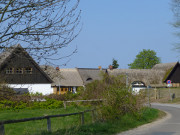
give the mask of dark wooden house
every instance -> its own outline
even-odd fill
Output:
[[[11,87],[15,89],[24,89],[26,88],[30,92],[36,93],[37,92],[45,94],[48,94],[53,93],[51,86],[52,81],[48,76],[39,66],[27,52],[18,44],[9,48],[0,54],[0,75],[1,79],[0,81],[5,84],[8,84],[10,88]]]
[[[166,84],[167,80],[171,80],[173,88],[174,87],[180,87],[180,65],[178,61],[175,66],[173,68],[170,73],[164,81]]]

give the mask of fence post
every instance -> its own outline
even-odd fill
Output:
[[[0,124],[0,135],[5,135],[4,124]]]
[[[50,117],[47,117],[47,128],[48,132],[51,132],[51,122]]]
[[[94,124],[95,120],[95,112],[94,111],[96,110],[92,110],[92,121]]]
[[[84,112],[82,112],[81,115],[81,124],[84,125]]]
[[[65,110],[66,108],[66,101],[64,101],[63,103],[64,105]]]

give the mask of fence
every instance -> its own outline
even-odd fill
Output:
[[[0,135],[5,135],[5,130],[4,125],[6,124],[17,123],[31,121],[46,119],[47,119],[47,131],[51,132],[51,119],[49,118],[59,117],[63,117],[75,115],[81,115],[81,123],[83,126],[84,122],[84,113],[88,112],[92,112],[92,122],[96,121],[95,120],[95,109],[91,109],[93,110],[86,110],[82,112],[71,113],[69,114],[65,114],[51,115],[39,117],[27,118],[23,119],[11,120],[0,121]]]
[[[180,88],[157,88],[159,89],[153,88],[148,89],[150,90],[146,89],[146,91],[145,89],[147,97],[149,97],[152,103],[154,101],[159,101],[166,102],[170,100],[172,100],[172,96],[174,98],[180,98]]]
[[[67,103],[69,103],[76,102],[74,103],[81,102],[101,102],[105,100],[103,99],[93,99],[91,100],[79,100],[69,101],[65,101],[63,102],[65,110],[66,108]]]

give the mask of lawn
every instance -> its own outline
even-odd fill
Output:
[[[121,118],[117,120],[103,122],[99,122],[93,123],[78,127],[73,127],[67,130],[68,129],[60,129],[54,132],[50,133],[46,132],[42,132],[41,134],[36,134],[39,135],[112,135],[128,130],[139,126],[144,124],[149,123],[157,119],[157,118],[165,116],[165,113],[160,111],[156,109],[151,108],[147,108],[142,112],[142,116],[140,117],[139,118],[129,114],[125,115]]]
[[[27,110],[11,111],[13,110],[1,111],[0,112],[0,120],[6,120],[19,119],[35,117],[43,116],[47,115],[64,114],[78,112],[89,109],[89,107],[67,107],[67,109],[62,108],[60,109],[43,109]],[[45,119],[46,120],[41,120],[31,121],[13,124],[5,124],[5,134],[8,135],[23,135],[28,134],[26,135],[32,134],[32,135],[41,133],[42,131],[46,131],[47,129],[47,120]],[[62,129],[69,128],[73,126],[77,126],[80,125],[80,115],[75,115],[77,116],[70,116],[58,118],[51,118],[51,127],[53,132],[59,130],[57,129]],[[91,122],[92,121],[91,114],[92,113],[85,113],[85,123],[87,124]]]
[[[61,135],[112,135],[126,130],[131,129],[143,124],[151,122],[156,119],[165,115],[165,114],[158,110],[150,108],[147,108],[138,113],[142,114],[137,117],[129,114],[125,115],[119,119],[111,121],[101,122],[103,121],[99,122],[92,123],[92,120],[91,113],[85,113],[85,125],[81,126],[80,116],[78,115],[74,116],[70,116],[58,118],[51,118],[51,124],[52,132],[47,132],[47,120],[41,120],[25,122],[14,124],[5,124],[5,134],[8,135]],[[62,108],[60,109],[46,109],[24,110],[14,111],[10,110],[4,111],[0,111],[1,115],[0,116],[0,120],[6,120],[19,119],[35,117],[48,115],[63,114],[72,113],[90,109],[89,107],[71,106],[72,107],[67,107],[67,109]]]

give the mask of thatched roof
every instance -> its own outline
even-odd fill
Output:
[[[2,65],[5,61],[12,53],[17,47],[23,48],[19,45],[20,44],[16,45],[15,45],[11,47],[6,49],[1,53],[0,54],[0,65]]]
[[[109,69],[107,70],[109,75],[115,75],[113,76],[121,75],[123,79],[124,83],[126,80],[126,76],[127,74],[129,83],[131,83],[135,81],[141,81],[145,83],[147,85],[156,84],[160,84],[164,83],[162,81],[164,77],[165,73],[165,71],[154,70],[150,69],[115,69],[111,70]]]
[[[174,67],[177,63],[178,62],[175,62],[171,63],[164,63],[156,64],[155,67],[154,65],[152,69],[157,70],[161,70],[166,71]]]
[[[42,69],[43,67],[43,69],[51,78],[54,82],[52,85],[53,86],[83,86],[83,82],[76,68],[74,69],[62,69],[56,70],[54,67],[50,66],[41,66]]]
[[[105,73],[106,70],[105,69],[93,68],[77,68],[80,75],[83,81],[84,85],[85,85],[95,80],[101,80],[102,78],[102,73]]]

